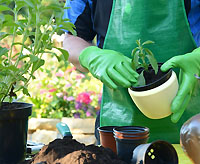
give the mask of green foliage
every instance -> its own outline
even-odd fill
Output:
[[[74,29],[74,25],[67,20],[62,19],[64,13],[64,9],[63,5],[56,0],[51,0],[51,3],[44,3],[40,0],[0,0],[0,38],[1,44],[6,38],[11,38],[11,41],[9,42],[7,47],[2,47],[0,44],[0,103],[7,99],[12,102],[13,98],[17,97],[17,92],[22,91],[26,95],[30,95],[28,89],[29,81],[35,78],[34,74],[39,68],[45,64],[45,60],[43,58],[44,54],[51,52],[54,47],[51,37],[56,33],[60,33],[63,28],[75,34]],[[68,57],[68,53],[64,50],[59,48],[57,49],[63,54],[59,56],[55,53],[53,53],[59,61],[63,60],[66,61]],[[14,48],[18,46],[20,50],[16,52]]]
[[[148,40],[142,43],[141,42],[140,38],[139,40],[136,40],[137,47],[132,50],[132,55],[131,53],[132,59],[132,67],[135,71],[139,68],[143,68],[144,70],[140,73],[137,84],[135,85],[140,86],[146,85],[145,84],[144,71],[147,71],[148,73],[148,69],[149,65],[151,65],[155,72],[156,75],[158,71],[158,65],[153,53],[152,52],[150,49],[143,47],[146,45],[155,43],[152,41]]]

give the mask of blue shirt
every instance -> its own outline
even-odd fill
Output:
[[[64,18],[69,18],[74,25],[75,23],[77,34],[77,35],[87,41],[92,41],[97,34],[97,45],[102,48],[108,25],[110,16],[110,14],[112,7],[112,0],[66,0],[66,7],[70,7],[70,9],[65,10]],[[191,2],[187,0],[185,0],[185,7],[188,14],[188,21],[190,25],[191,31],[193,35],[195,41],[198,47],[200,46],[200,0],[191,0]],[[108,10],[104,10],[102,13],[102,9],[106,9]]]

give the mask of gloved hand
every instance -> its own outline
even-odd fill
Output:
[[[79,57],[79,61],[81,65],[85,68],[87,68],[92,75],[96,78],[102,81],[104,84],[113,89],[117,89],[117,86],[121,86],[126,88],[130,87],[132,83],[136,83],[138,76],[138,74],[132,69],[131,64],[131,59],[118,52],[112,50],[102,49],[99,48],[94,46],[90,46],[90,47],[85,48],[81,53]]]
[[[172,113],[173,113],[171,118],[172,122],[176,123],[179,120],[187,106],[196,88],[197,83],[198,79],[195,76],[195,75],[200,76],[200,48],[198,48],[196,49],[190,53],[183,55],[176,56],[170,59],[162,65],[161,70],[165,72],[171,68],[176,68],[174,67],[180,68],[179,83],[179,88],[178,92],[176,96],[173,100],[171,105],[171,109]]]

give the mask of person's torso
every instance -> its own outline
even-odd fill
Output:
[[[92,15],[94,23],[94,32],[95,30],[98,36],[99,41],[99,45],[98,46],[102,48],[103,46],[103,44],[106,34],[109,22],[110,16],[111,13],[113,0],[93,0],[93,7],[92,5],[93,10]],[[191,6],[191,0],[183,0],[185,1],[185,5],[186,13],[188,14],[190,10]]]

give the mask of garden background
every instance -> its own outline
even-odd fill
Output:
[[[34,141],[39,142],[47,143],[57,137],[60,137],[56,128],[56,123],[67,119],[69,120],[66,123],[70,125],[71,130],[74,135],[81,133],[81,134],[94,136],[94,122],[96,115],[99,111],[100,108],[101,98],[102,83],[98,80],[92,77],[91,73],[82,73],[77,70],[73,65],[68,62],[60,61],[59,63],[56,57],[61,52],[56,49],[53,49],[53,53],[46,53],[43,59],[45,60],[45,64],[43,67],[36,71],[34,75],[36,79],[31,80],[29,88],[30,97],[25,97],[22,93],[18,95],[15,101],[21,101],[33,104],[33,106],[31,118],[29,118],[29,139]],[[63,31],[63,35],[57,34],[53,35],[52,39],[56,47],[62,48],[62,44],[65,35]],[[6,37],[5,39],[1,40],[0,45],[3,47],[10,48],[8,43],[12,41],[12,37]],[[21,47],[20,45],[14,45],[13,50],[16,54],[20,51]],[[51,1],[43,0],[43,4],[51,3]],[[89,130],[84,130],[84,128],[89,125]],[[21,40],[20,36],[17,36],[16,40]],[[24,51],[23,54],[25,55],[29,52]],[[18,66],[23,68],[23,63]],[[76,124],[77,127],[75,127],[71,124]],[[78,119],[78,122],[74,121],[74,119]],[[30,41],[34,38],[29,37]],[[63,0],[59,2],[64,3]],[[84,123],[80,122],[82,119]],[[23,8],[22,10],[19,12],[23,12]],[[79,123],[82,127],[78,125]],[[94,141],[94,137],[93,138],[93,143]]]

